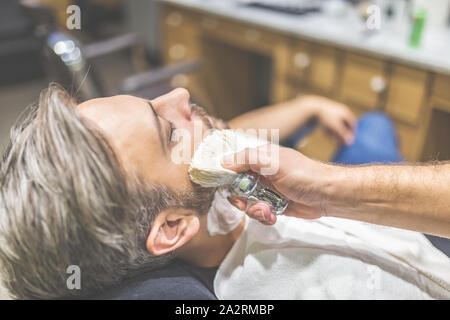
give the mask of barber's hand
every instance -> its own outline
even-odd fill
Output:
[[[254,149],[247,149],[230,157],[225,157],[222,162],[222,167],[238,172],[252,172],[260,176],[261,183],[279,194],[289,201],[289,205],[284,213],[286,215],[309,219],[314,219],[326,215],[325,205],[326,195],[325,197],[323,178],[329,176],[330,172],[334,167],[317,161],[311,160],[295,150],[271,144]],[[233,197],[228,200],[239,209],[244,211],[247,208],[246,212],[250,217],[270,225],[276,223],[276,216],[272,211],[267,203],[261,202],[253,205],[248,208],[244,199]],[[272,167],[278,166],[278,170],[272,174],[264,174],[264,168]]]
[[[340,141],[348,145],[352,144],[354,140],[354,132],[356,124],[356,118],[350,109],[345,105],[321,96],[308,95],[298,97],[297,99],[302,106],[311,110],[313,116],[317,117],[320,123],[326,130],[329,133]]]

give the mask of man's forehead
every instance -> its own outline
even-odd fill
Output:
[[[146,100],[137,97],[126,95],[119,95],[115,96],[91,99],[81,103],[76,108],[81,112],[85,112],[89,110],[96,109],[108,109],[106,108],[115,109],[122,108],[126,109],[131,106],[136,106],[144,104]]]
[[[123,95],[104,98],[91,99],[78,105],[77,110],[80,116],[93,122],[108,136],[115,139],[120,135],[121,139],[130,138],[134,138],[139,131],[142,134],[150,129],[153,135],[155,126],[152,120],[153,116],[147,100],[132,96],[127,96]]]
[[[140,120],[146,119],[149,109],[147,100],[132,96],[121,95],[119,96],[92,99],[82,103],[77,106],[77,113],[81,116],[93,121],[102,127],[101,123],[108,122],[128,122],[133,121],[133,123],[138,124],[135,122],[143,122]]]

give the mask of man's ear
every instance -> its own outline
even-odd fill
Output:
[[[146,242],[147,250],[154,255],[162,255],[180,247],[190,240],[198,231],[200,226],[199,218],[191,211],[189,211],[179,208],[169,208],[159,213],[152,224],[150,232]]]

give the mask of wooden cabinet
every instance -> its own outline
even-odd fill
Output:
[[[432,102],[432,112],[430,122],[432,124],[427,131],[424,146],[423,155],[421,160],[427,161],[446,160],[450,160],[450,99],[448,102],[443,100],[436,100]]]
[[[222,41],[238,46],[239,48],[260,53],[271,54],[273,51],[278,41],[282,40],[277,34],[270,31],[252,26],[252,25],[216,17],[203,16],[205,17],[200,18],[200,23],[202,30],[202,35],[209,38],[218,39],[218,38]]]
[[[345,56],[342,77],[340,96],[341,100],[351,106],[354,106],[369,110],[380,108],[383,95],[387,87],[387,80],[386,63],[380,60],[348,53]]]
[[[403,122],[406,122],[412,125],[417,125],[423,112],[423,107],[426,101],[428,81],[428,76],[427,72],[406,67],[398,65],[393,67],[390,79],[386,106],[385,108],[386,112],[396,120]]]
[[[445,100],[450,102],[450,76],[448,76],[437,74],[433,82],[432,95],[433,96],[437,98]]]
[[[338,68],[336,48],[324,46],[314,45],[311,49],[311,59],[310,74],[308,82],[309,85],[313,90],[326,95],[333,95],[337,85]]]
[[[312,62],[312,57],[311,46],[307,43],[299,40],[293,42],[289,48],[288,57],[288,66],[286,72],[289,78],[294,81],[301,84],[306,84],[308,77],[310,73]]]
[[[428,130],[426,132],[426,138],[424,143],[424,147],[422,159],[427,161],[434,160],[450,160],[450,76],[436,75],[434,78],[429,105],[430,111],[431,112]]]
[[[165,61],[168,63],[180,62],[180,61],[198,58],[200,56],[198,42],[199,41],[198,36],[197,27],[194,16],[185,12],[171,9],[166,9],[163,20],[164,40],[164,51]]]
[[[389,115],[394,122],[398,134],[401,154],[409,161],[418,161],[430,156],[448,160],[450,117],[450,76],[438,74],[385,58],[372,56],[363,52],[352,51],[263,27],[232,18],[228,18],[178,5],[165,4],[163,23],[164,41],[164,56],[167,64],[189,59],[200,59],[204,65],[201,75],[191,76],[180,75],[173,85],[185,83],[195,96],[203,95],[212,107],[207,109],[217,116],[228,119],[255,107],[255,92],[261,92],[260,82],[265,81],[269,83],[263,90],[268,91],[272,103],[283,101],[299,94],[312,93],[324,95],[345,103],[358,116],[368,111],[379,110]],[[317,129],[297,147],[307,156],[324,161],[329,161],[339,147],[322,129]],[[272,62],[269,80],[262,79],[260,67],[256,61],[263,56]]]
[[[402,123],[396,122],[395,125],[397,133],[400,153],[404,157],[408,160],[412,161],[420,159],[420,155],[422,150],[423,140],[421,133],[419,128]]]
[[[201,48],[201,42],[199,30],[199,14],[189,11],[170,6],[165,6],[163,12],[161,23],[161,27],[164,33],[163,44],[163,57],[166,64],[178,63],[184,61],[189,61],[202,60],[203,55]],[[203,76],[200,72],[195,74],[178,74],[172,77],[170,84],[173,88],[182,87],[189,89],[193,98],[204,106],[211,112],[211,100],[205,89]]]

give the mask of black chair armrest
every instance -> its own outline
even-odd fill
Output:
[[[170,65],[136,74],[125,79],[122,84],[120,91],[123,93],[132,93],[144,88],[151,87],[168,80],[172,77],[178,74],[183,73],[190,73],[199,70],[202,64],[198,61],[188,61],[172,65]]]
[[[102,56],[135,46],[141,43],[139,37],[136,33],[129,33],[120,36],[86,45],[83,46],[83,54],[86,59],[90,59]]]

